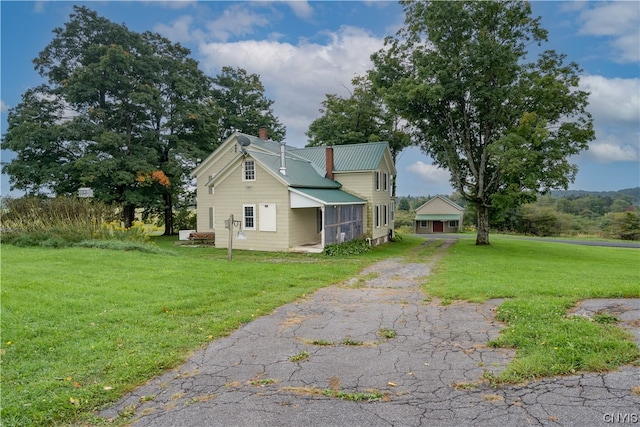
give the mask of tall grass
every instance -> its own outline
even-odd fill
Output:
[[[121,227],[117,221],[119,214],[118,208],[114,205],[109,205],[96,200],[70,197],[42,198],[38,197],[25,197],[17,199],[3,199],[3,208],[0,220],[3,242],[10,243],[19,246],[64,247],[95,239],[100,240],[122,240],[143,242],[148,239],[148,234],[145,228],[140,224],[136,224],[132,227],[127,229]]]

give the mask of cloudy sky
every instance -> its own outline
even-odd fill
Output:
[[[287,129],[287,144],[303,147],[306,143],[305,132],[312,121],[319,116],[319,109],[328,92],[347,97],[351,79],[372,67],[368,56],[382,47],[385,36],[394,34],[403,23],[404,13],[398,3],[383,1],[320,1],[212,2],[181,1],[165,2],[143,1],[49,2],[7,1],[1,3],[1,86],[0,90],[1,132],[5,134],[8,109],[18,104],[25,90],[43,82],[33,68],[32,60],[53,38],[52,29],[63,26],[72,11],[72,4],[83,4],[114,22],[125,24],[134,31],[154,31],[189,48],[204,72],[216,76],[224,66],[240,67],[259,75],[269,98],[275,101],[274,112]],[[588,150],[572,159],[580,168],[576,181],[570,188],[586,190],[616,190],[640,185],[640,1],[600,2],[532,2],[534,15],[542,17],[542,24],[549,32],[549,42],[543,47],[567,54],[569,60],[577,62],[583,69],[581,87],[591,93],[589,110],[594,118],[597,136]],[[451,194],[447,172],[433,167],[430,159],[415,147],[402,153],[398,165],[398,195],[416,195]],[[3,175],[0,194],[9,195],[8,178]],[[11,160],[12,153],[2,152],[2,161]]]

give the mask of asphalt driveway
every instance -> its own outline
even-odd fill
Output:
[[[423,293],[420,288],[438,255],[428,264],[406,264],[397,259],[386,260],[372,266],[346,283],[319,290],[306,298],[284,306],[198,351],[182,366],[150,381],[99,414],[110,420],[126,414],[134,426],[452,426],[603,426],[615,423],[640,423],[640,366],[626,366],[614,372],[581,374],[492,389],[482,378],[485,371],[499,372],[514,355],[510,350],[487,348],[486,343],[497,336],[502,326],[495,318],[495,309],[501,301],[492,300],[482,304],[460,303],[443,306]],[[640,342],[640,299],[586,301],[576,309],[576,314],[589,316],[604,309],[614,310]]]

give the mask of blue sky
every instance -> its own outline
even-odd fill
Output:
[[[385,36],[394,34],[403,23],[404,15],[399,4],[385,1],[324,1],[212,2],[181,1],[165,2],[143,1],[47,2],[4,1],[0,2],[1,20],[0,131],[5,134],[8,109],[18,104],[24,91],[43,82],[33,68],[32,60],[53,38],[52,30],[67,22],[73,4],[86,5],[103,16],[136,31],[154,31],[189,48],[204,72],[216,76],[223,66],[241,67],[260,76],[268,97],[274,101],[274,112],[287,128],[287,144],[303,147],[306,143],[305,132],[312,121],[320,115],[318,111],[328,92],[348,96],[351,78],[371,68],[369,55],[382,47]],[[580,167],[575,183],[569,188],[587,190],[616,190],[640,185],[640,1],[596,2],[554,2],[532,1],[534,15],[542,17],[542,24],[549,32],[549,42],[543,46],[565,54],[583,68],[581,88],[591,92],[589,110],[594,118],[596,137],[589,150],[571,159]],[[398,195],[451,194],[447,172],[433,166],[430,159],[415,147],[402,153],[398,163]],[[0,195],[10,195],[8,178],[3,175]],[[12,153],[2,152],[2,161],[11,160]]]

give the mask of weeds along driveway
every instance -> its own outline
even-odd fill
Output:
[[[509,350],[486,348],[485,343],[497,336],[502,325],[494,320],[495,307],[501,302],[495,300],[480,304],[460,303],[444,306],[429,300],[420,287],[447,246],[454,242],[450,239],[426,264],[408,264],[399,259],[390,259],[377,263],[346,283],[322,289],[302,300],[283,306],[271,314],[256,320],[194,354],[186,364],[151,381],[100,414],[106,418],[129,417],[134,426],[448,426],[453,424],[497,426],[542,425],[605,425],[607,413],[638,413],[640,397],[631,392],[633,385],[638,386],[640,369],[629,367],[607,374],[589,374],[545,380],[525,385],[492,389],[481,379],[485,371],[499,372],[514,355]]]

